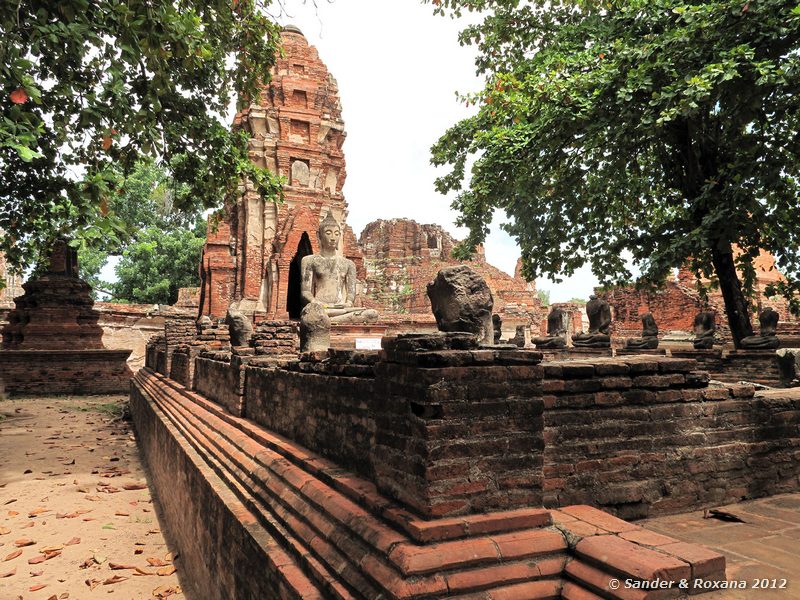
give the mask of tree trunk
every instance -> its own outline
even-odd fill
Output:
[[[723,298],[734,345],[738,350],[742,338],[753,335],[753,331],[749,315],[749,308],[748,303],[742,291],[730,244],[726,244],[721,247],[715,246],[712,251],[712,262],[719,281],[720,288]]]

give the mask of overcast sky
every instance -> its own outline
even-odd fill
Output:
[[[456,214],[450,207],[450,199],[437,193],[433,186],[438,171],[430,164],[430,147],[448,127],[470,113],[457,99],[455,92],[471,92],[480,89],[481,82],[475,73],[473,48],[458,45],[457,35],[465,23],[433,15],[431,6],[412,0],[377,1],[373,0],[318,0],[318,8],[293,2],[289,14],[278,17],[281,24],[294,24],[300,28],[338,81],[347,136],[344,149],[347,166],[347,179],[343,191],[349,206],[348,222],[358,235],[367,223],[380,218],[408,217],[422,223],[438,223],[460,239],[466,234],[454,226]],[[519,251],[514,240],[495,226],[486,243],[487,260],[512,275]],[[551,290],[551,301],[561,301],[576,297],[587,298],[597,280],[587,271],[559,285],[544,279],[537,281],[537,288]]]

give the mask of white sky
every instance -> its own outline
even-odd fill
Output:
[[[455,227],[456,213],[450,207],[450,199],[436,192],[433,184],[438,172],[430,163],[430,147],[450,126],[470,113],[457,99],[455,93],[476,91],[483,86],[475,73],[473,47],[460,47],[456,36],[465,23],[433,15],[432,7],[415,0],[392,1],[360,0],[318,0],[317,12],[309,3],[293,2],[288,15],[279,17],[279,23],[299,26],[338,82],[347,136],[344,149],[347,166],[347,179],[343,191],[349,206],[348,222],[358,235],[367,223],[380,218],[410,218],[422,223],[438,223],[458,238],[465,237],[465,231]],[[597,281],[588,269],[558,285],[540,278],[536,288],[550,290],[552,301],[562,301],[577,297],[587,299]],[[495,226],[485,245],[487,260],[512,275],[519,251],[514,240]]]

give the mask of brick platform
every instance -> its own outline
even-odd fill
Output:
[[[16,395],[43,394],[101,394],[126,393],[129,388],[129,381],[132,373],[126,361],[131,352],[130,350],[97,350],[0,350],[0,382],[4,383],[6,392]]]
[[[612,577],[627,579],[724,578],[724,560],[718,554],[662,536],[658,536],[588,506],[573,506],[554,511],[531,507],[426,520],[378,492],[373,484],[279,435],[228,413],[222,407],[145,368],[136,375],[131,389],[132,411],[141,446],[157,489],[161,490],[164,513],[184,562],[187,591],[208,600],[238,598],[461,598],[480,599],[567,598],[572,599],[677,597],[679,593],[615,591],[608,586]]]

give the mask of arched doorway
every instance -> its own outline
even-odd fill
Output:
[[[303,306],[301,298],[301,262],[304,257],[313,254],[313,249],[308,234],[304,231],[298,244],[297,251],[290,263],[289,268],[289,273],[286,308],[290,318],[295,319],[299,319]]]

